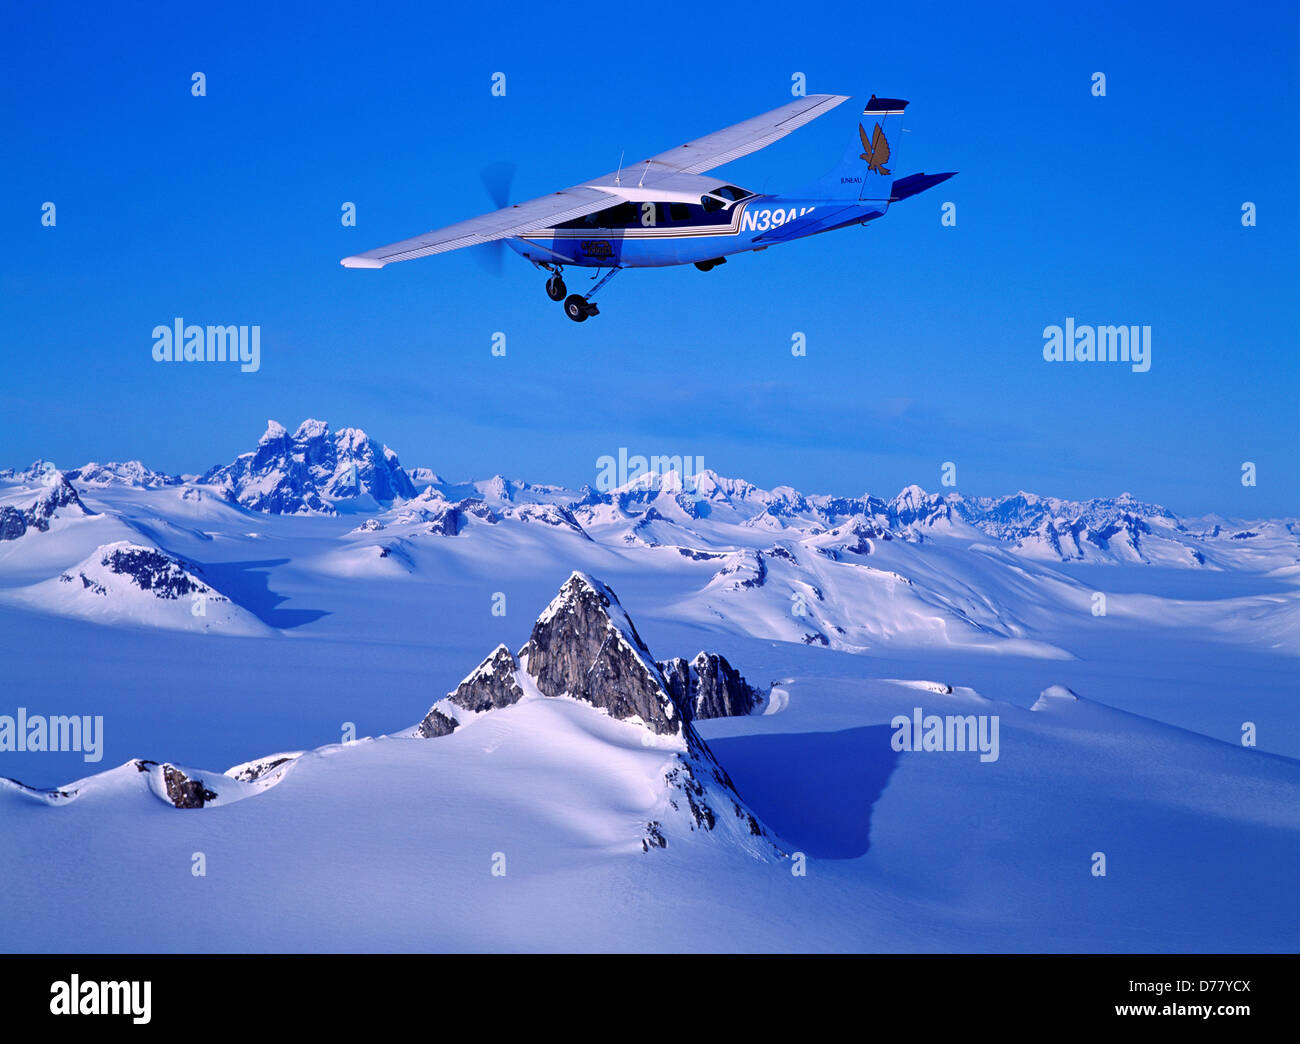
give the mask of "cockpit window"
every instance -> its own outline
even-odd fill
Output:
[[[733,185],[724,185],[701,197],[701,203],[706,213],[712,213],[724,208],[729,208],[732,203],[749,197],[755,194]]]
[[[712,194],[734,202],[753,194],[734,185],[725,185],[713,191]]]

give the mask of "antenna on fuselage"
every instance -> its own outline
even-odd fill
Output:
[[[620,154],[620,158],[614,181],[615,185],[621,185],[621,170],[625,155],[625,149]]]
[[[640,179],[638,182],[638,188],[643,187],[644,178],[650,167],[652,160],[647,160],[646,167],[642,174]]]

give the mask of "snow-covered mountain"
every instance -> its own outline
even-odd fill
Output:
[[[109,625],[122,624],[228,635],[263,635],[271,629],[204,580],[202,567],[152,546],[120,541],[96,548],[89,556],[53,578],[7,592],[7,597],[15,603]]]
[[[536,621],[529,639],[516,656],[501,644],[445,698],[434,704],[416,729],[425,739],[450,735],[483,715],[531,699],[565,698],[580,701],[616,720],[630,722],[649,731],[645,743],[672,751],[662,773],[662,786],[667,796],[658,819],[646,822],[642,848],[667,846],[667,836],[718,829],[748,840],[766,838],[765,831],[735,792],[735,787],[691,722],[698,718],[751,713],[755,703],[731,697],[746,694],[743,684],[720,657],[700,653],[698,669],[686,678],[686,689],[670,685],[612,590],[602,582],[575,571]]]
[[[570,505],[582,525],[620,518],[629,518],[628,540],[666,543],[663,533],[647,538],[648,524],[668,519],[687,531],[700,519],[774,533],[814,536],[823,530],[844,528],[879,539],[897,538],[919,544],[939,533],[977,539],[981,534],[1026,557],[1057,561],[1118,562],[1193,567],[1207,565],[1207,552],[1227,547],[1219,530],[1186,522],[1162,506],[1143,502],[1126,493],[1117,497],[1075,501],[1022,493],[1001,497],[964,497],[958,493],[936,494],[912,484],[887,501],[867,493],[857,497],[801,493],[789,487],[767,490],[705,470],[685,493],[677,479],[646,475],[628,486],[606,493],[584,488]],[[1296,536],[1295,525],[1282,520],[1269,527],[1272,536]],[[1233,535],[1241,539],[1260,535],[1240,526]],[[1206,541],[1219,541],[1208,549]]]
[[[466,561],[558,558],[595,573],[607,573],[616,561],[676,578],[676,615],[695,625],[779,641],[854,652],[873,652],[885,646],[1008,651],[1055,660],[1073,656],[1065,619],[1094,610],[1093,595],[1109,585],[1041,565],[1157,566],[1218,573],[1283,571],[1300,564],[1300,528],[1290,520],[1187,520],[1131,496],[1076,502],[1024,493],[994,499],[931,493],[912,485],[890,499],[800,493],[788,487],[767,490],[705,470],[686,484],[678,473],[643,475],[610,492],[532,484],[497,476],[475,484],[431,480],[418,494],[393,452],[354,428],[332,433],[323,422],[307,421],[292,436],[273,422],[256,450],[195,480],[172,483],[141,464],[83,467],[96,506],[87,507],[68,477],[41,461],[0,481],[0,544],[77,521],[63,542],[47,541],[40,559],[25,555],[21,587],[47,611],[77,614],[78,606],[40,586],[122,539],[200,564],[212,550],[188,548],[186,542],[249,528],[239,518],[363,513],[366,517],[305,557],[292,545],[284,553],[323,575],[338,577],[437,577],[449,554]],[[1255,617],[1255,639],[1269,649],[1300,645],[1297,608],[1291,600],[1264,600],[1239,607]],[[1190,604],[1163,615],[1170,627],[1209,619],[1208,606]],[[258,592],[227,589],[231,601],[257,615]],[[262,611],[261,620],[273,628],[278,614]]]
[[[137,460],[123,462],[89,463],[65,472],[66,478],[82,486],[99,487],[116,484],[149,489],[182,484],[183,479],[177,475],[170,475],[155,471]]]
[[[228,465],[213,467],[198,480],[201,485],[218,487],[232,500],[249,509],[277,514],[332,513],[345,501],[353,508],[375,508],[415,496],[415,488],[393,451],[368,436],[363,430],[348,427],[333,433],[325,422],[308,418],[291,436],[281,424],[270,421],[255,450],[241,455]]]
[[[48,532],[52,521],[61,514],[85,516],[93,514],[84,504],[75,489],[63,474],[56,471],[41,472],[41,479],[34,493],[36,498],[28,507],[21,509],[10,504],[0,505],[0,540],[15,540],[25,535],[28,531]]]
[[[220,772],[138,758],[58,788],[39,788],[0,779],[0,826],[7,843],[0,884],[8,900],[4,938],[15,951],[261,952],[266,951],[844,951],[1293,952],[1296,943],[1294,878],[1300,871],[1300,766],[1077,697],[1064,686],[1047,686],[1031,710],[987,699],[969,688],[919,681],[810,679],[787,682],[778,714],[720,721],[734,728],[709,739],[736,784],[773,820],[774,844],[724,808],[712,829],[692,783],[668,778],[687,756],[683,744],[576,700],[528,694],[434,740],[407,732],[261,757]],[[891,750],[891,720],[918,707],[936,715],[998,720],[1002,757],[989,765],[972,752]],[[730,791],[710,776],[702,798],[712,804]],[[1226,905],[1223,890],[1236,887],[1256,901]]]
[[[889,499],[770,490],[705,472],[687,490],[671,477],[598,493],[502,479],[454,483],[427,472],[400,492],[396,459],[369,439],[319,427],[279,434],[213,476],[164,482],[144,465],[102,465],[61,474],[44,463],[0,475],[0,648],[10,706],[0,706],[0,777],[0,829],[4,935],[15,949],[1043,949],[1294,948],[1300,710],[1292,697],[1300,639],[1300,546],[1294,520],[1183,519],[1128,496],[1078,503],[1026,495],[987,499],[909,488]],[[892,724],[917,712],[1001,721],[1000,759],[891,746]],[[104,763],[120,767],[86,777],[82,752],[14,747],[21,721],[102,714]],[[1103,851],[1113,877],[1094,879],[1087,857]],[[1218,901],[1234,887],[1254,897],[1244,910]],[[337,482],[341,462],[359,461],[357,484]],[[206,881],[191,876],[191,853],[209,860]]]
[[[654,751],[658,761],[646,819],[625,840],[647,852],[696,833],[713,833],[757,858],[770,859],[784,855],[737,793],[733,783],[691,721],[750,713],[757,704],[756,695],[721,656],[702,652],[688,668],[683,660],[671,663],[674,677],[685,684],[679,701],[614,592],[601,581],[575,571],[535,622],[529,640],[516,656],[501,644],[446,697],[436,702],[417,726],[401,734],[404,738],[440,739],[471,728],[480,731],[484,716],[517,718],[511,711],[518,704],[581,703],[578,715],[604,717],[633,727],[643,748]],[[67,803],[117,777],[131,778],[131,769],[142,776],[152,794],[179,809],[200,809],[241,800],[280,782],[301,753],[265,756],[219,774],[136,758],[98,780],[45,790],[2,778],[0,786],[55,806]],[[224,601],[175,562],[147,548],[119,545],[104,549],[101,560],[59,580],[102,597],[121,597],[124,587],[115,578],[162,601],[195,596]],[[644,787],[643,769],[628,784]],[[541,732],[531,742],[549,742]]]
[[[404,470],[395,452],[354,427],[333,432],[324,421],[307,420],[292,434],[272,420],[255,449],[190,481],[153,470],[139,461],[85,465],[60,475],[81,488],[204,489],[253,511],[272,514],[376,513],[407,507],[452,533],[462,530],[460,518],[469,512],[484,520],[509,517],[588,532],[620,525],[619,541],[645,547],[676,546],[725,551],[757,540],[739,531],[720,547],[706,548],[720,527],[805,539],[833,530],[864,554],[867,540],[921,543],[941,535],[974,541],[987,537],[1021,557],[1043,561],[1142,564],[1192,568],[1233,568],[1228,560],[1245,543],[1300,549],[1300,528],[1294,520],[1189,520],[1128,494],[1076,501],[1024,492],[998,497],[932,493],[912,484],[891,498],[803,493],[785,485],[769,490],[706,469],[684,481],[680,472],[645,472],[622,487],[602,492],[587,486],[577,490],[496,476],[476,482],[449,482],[427,467]],[[39,460],[25,470],[0,471],[0,483],[49,485],[56,470]],[[0,517],[0,539],[17,533],[16,506]]]

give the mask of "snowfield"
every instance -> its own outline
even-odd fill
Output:
[[[361,432],[307,421],[293,434],[273,423],[254,451],[198,477],[165,476],[138,462],[0,472],[0,901],[0,951],[501,950],[956,950],[1293,951],[1300,943],[1300,691],[1300,538],[1295,520],[1185,519],[1129,495],[1079,504],[1027,494],[993,500],[907,489],[890,500],[769,491],[706,471],[692,488],[643,476],[617,490],[569,490],[500,478],[454,485],[426,468],[404,470],[394,452]],[[105,760],[90,766],[78,751],[18,750],[4,723],[22,708],[27,715],[103,715]],[[973,750],[897,749],[894,720],[917,713],[998,724],[996,761]],[[731,686],[713,699],[671,695],[669,662],[678,657],[686,684]],[[750,702],[734,677],[708,667],[720,655],[755,689]]]

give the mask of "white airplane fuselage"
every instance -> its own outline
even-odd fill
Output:
[[[753,195],[725,207],[708,210],[698,203],[623,202],[585,218],[507,240],[510,246],[529,261],[597,268],[612,267],[629,268],[673,266],[707,261],[877,219],[885,214],[888,203]]]

